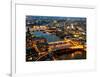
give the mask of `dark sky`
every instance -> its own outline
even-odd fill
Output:
[[[27,15],[26,18],[26,20],[31,20],[38,19],[43,20],[47,19],[45,20],[49,19],[53,20],[52,19],[60,20],[64,19],[65,20],[82,20],[82,21],[86,20],[86,17],[64,17],[58,16],[60,17],[56,16],[33,16]]]

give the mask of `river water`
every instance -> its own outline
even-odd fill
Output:
[[[47,33],[45,33],[41,31],[36,31],[32,33],[37,36],[46,38],[48,42],[53,42],[61,40],[59,37],[53,34]]]

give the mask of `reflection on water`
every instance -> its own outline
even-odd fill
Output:
[[[36,31],[32,33],[37,36],[46,38],[48,42],[52,42],[59,41],[61,39],[59,37],[53,34],[44,33],[41,31]]]

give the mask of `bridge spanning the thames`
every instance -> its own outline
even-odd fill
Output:
[[[61,40],[63,41],[52,42],[48,43],[49,45],[49,49],[53,50],[58,49],[64,49],[68,48],[73,49],[84,49],[84,45],[83,45],[76,41],[68,40]]]
[[[76,41],[68,40],[61,40],[63,41],[50,42],[48,44],[48,52],[55,51],[55,50],[68,49],[68,48],[73,49],[84,49],[85,51],[85,46]],[[36,51],[41,53],[41,51],[37,48],[36,44],[34,47],[36,50]]]
[[[66,52],[66,54],[72,53],[77,54],[81,54],[84,52],[82,51],[86,51],[85,50],[84,46],[79,44],[79,42],[71,41],[73,40],[61,40],[63,41],[52,42],[48,43],[48,51],[42,52],[37,48],[37,46],[34,47],[37,52],[39,53],[39,57],[36,59],[38,60],[47,55],[51,53],[52,53],[57,50],[61,50],[65,49],[67,51],[60,51],[62,52]],[[52,56],[53,60],[56,60],[55,57]],[[78,52],[77,53],[77,51],[78,51]],[[73,57],[73,54],[72,55]]]

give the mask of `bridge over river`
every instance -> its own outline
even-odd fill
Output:
[[[47,56],[47,55],[51,55],[51,57],[53,60],[57,60],[57,57],[54,56],[54,54],[60,54],[64,53],[62,54],[66,56],[67,55],[66,59],[72,58],[73,57],[77,54],[82,55],[83,53],[86,53],[85,49],[83,45],[81,45],[77,42],[70,40],[64,40],[62,41],[52,42],[48,43],[48,51],[42,52],[36,47],[38,46],[35,46],[36,51],[39,53],[39,58],[38,56],[37,61]],[[59,55],[58,57],[60,57]],[[85,52],[84,52],[84,51],[85,51]]]

